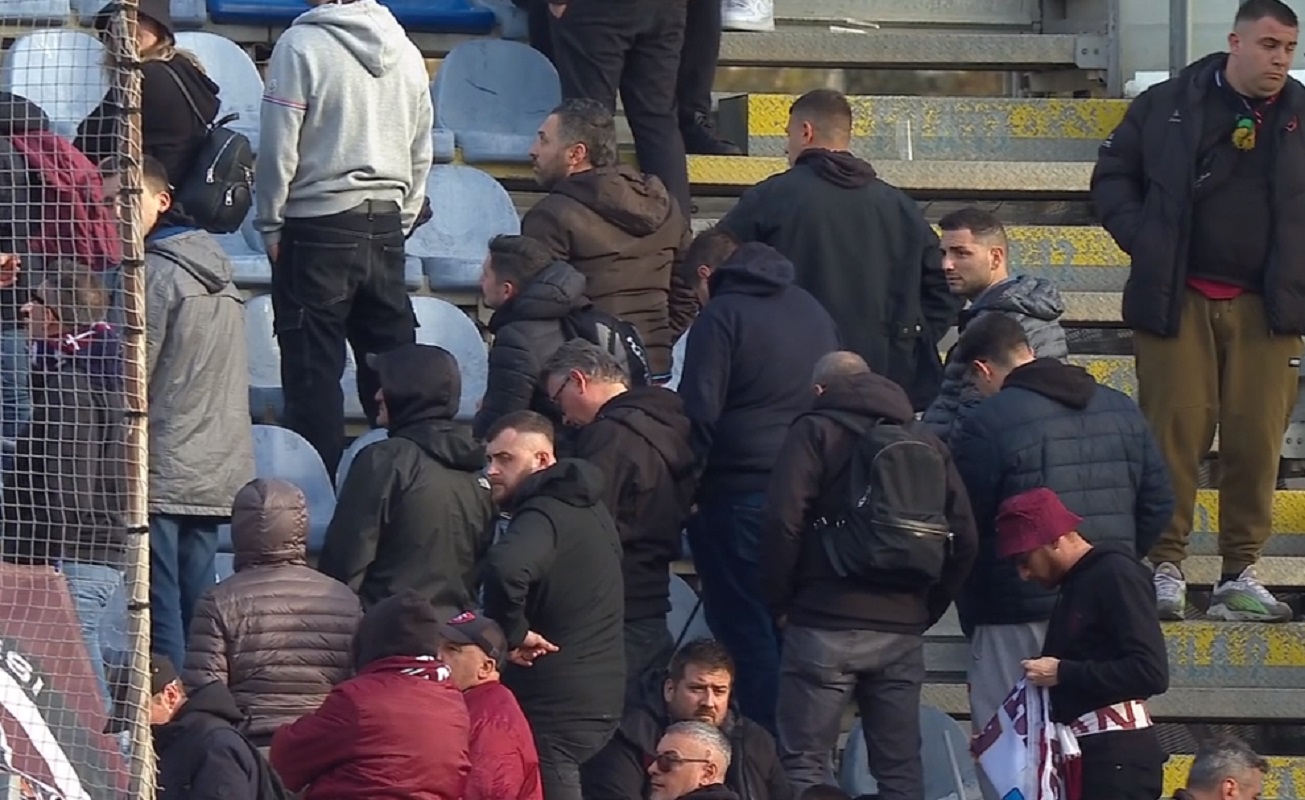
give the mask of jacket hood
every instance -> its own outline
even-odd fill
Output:
[[[538,497],[549,497],[571,506],[579,508],[591,507],[600,501],[604,478],[600,469],[586,461],[575,459],[562,459],[553,465],[526,478],[513,495],[511,502],[512,508],[519,508],[531,499]]]
[[[589,299],[585,296],[586,284],[585,276],[568,263],[558,261],[544,268],[522,288],[521,293],[496,310],[489,323],[490,330],[495,332],[504,325],[516,321],[561,319],[574,311],[591,305]]]
[[[180,738],[194,720],[195,715],[205,714],[219,718],[238,727],[246,721],[246,717],[237,704],[228,687],[220,681],[213,681],[188,693],[186,700],[172,720],[154,729],[155,740],[162,750]]]
[[[868,185],[878,177],[872,165],[847,151],[837,151],[819,148],[805,150],[796,160],[795,164],[809,167],[818,177],[840,188],[853,189]]]
[[[391,437],[407,439],[418,445],[430,457],[446,467],[457,471],[475,473],[485,469],[485,453],[484,446],[476,442],[469,431],[451,421],[428,420],[391,431]]]
[[[373,0],[355,0],[348,3],[329,3],[314,7],[296,18],[291,26],[315,26],[326,30],[374,76],[382,76],[398,65],[402,53],[395,44],[408,42],[406,34],[390,10]]]
[[[1080,410],[1088,406],[1098,387],[1093,377],[1083,368],[1066,364],[1052,358],[1040,358],[1014,369],[1006,379],[1001,389],[1016,388],[1028,390],[1042,395],[1070,408]]]
[[[1021,275],[1002,282],[992,287],[977,298],[969,311],[988,310],[1007,311],[1046,321],[1055,321],[1065,312],[1065,306],[1059,291],[1053,283],[1041,277]]]
[[[440,639],[440,629],[443,622],[438,611],[429,600],[413,590],[406,590],[381,601],[366,611],[355,635],[353,646],[355,668],[360,670],[372,663],[396,657],[412,657],[437,656]]]
[[[619,423],[645,440],[663,458],[673,476],[683,476],[697,464],[689,442],[691,425],[685,413],[683,399],[678,393],[661,387],[635,387],[607,401],[598,412],[598,419],[607,419]]]
[[[735,792],[723,784],[715,784],[700,788],[682,797],[681,800],[740,800],[739,795]]]
[[[771,295],[792,284],[795,277],[795,266],[783,255],[768,245],[753,242],[742,245],[712,272],[708,282],[710,295],[736,293],[756,295]]]
[[[404,345],[381,354],[368,354],[368,362],[377,372],[380,386],[384,394],[389,430],[394,433],[415,423],[452,420],[459,407],[462,388],[459,368],[455,357],[446,350],[438,346],[412,343]]]
[[[901,424],[914,420],[914,411],[909,398],[902,387],[885,377],[872,373],[865,373],[857,375],[841,376],[832,380],[826,385],[824,392],[816,397],[813,405],[813,409],[843,412],[881,419],[891,423]]]
[[[22,96],[7,92],[0,92],[0,137],[32,131],[47,131],[50,125],[49,118],[39,106]]]
[[[575,174],[553,187],[554,192],[574,199],[614,226],[632,235],[641,237],[653,234],[665,224],[675,207],[670,194],[660,179],[623,166],[597,168]]]
[[[212,294],[218,293],[230,286],[234,277],[234,267],[216,239],[205,231],[179,225],[160,225],[147,238],[147,259],[152,254],[184,269],[204,286],[205,290]]]
[[[231,535],[234,552],[234,567],[238,571],[246,567],[290,563],[306,564],[306,549],[309,521],[306,499],[298,487],[286,481],[278,480],[256,479],[245,485],[237,494],[232,505]]]

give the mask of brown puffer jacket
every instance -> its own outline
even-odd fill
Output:
[[[623,166],[597,168],[576,174],[560,182],[523,217],[521,233],[543,242],[557,259],[569,263],[586,277],[586,294],[597,308],[635,325],[643,340],[654,376],[670,377],[673,343],[692,321],[698,307],[692,288],[674,276],[674,268],[691,238],[688,220],[659,179]]]
[[[256,739],[271,734],[279,727],[317,709],[333,686],[352,676],[351,642],[362,614],[359,600],[345,585],[306,566],[305,553],[309,522],[305,498],[299,489],[286,481],[257,479],[241,489],[233,503],[232,528],[236,574],[207,590],[198,602],[189,632],[185,674],[186,685],[193,688],[217,680],[227,684],[241,709],[250,716],[249,734]]]

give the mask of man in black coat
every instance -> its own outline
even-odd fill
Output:
[[[187,694],[174,665],[166,656],[151,656],[151,690],[150,719],[158,762],[157,795],[160,800],[259,800],[275,796],[270,791],[276,780],[270,767],[239,729],[245,718],[225,684],[217,680]]]
[[[419,592],[448,618],[474,607],[479,567],[492,537],[495,513],[487,481],[483,477],[484,451],[454,419],[462,394],[457,362],[448,351],[433,345],[409,344],[385,353],[367,356],[381,382],[377,397],[380,424],[389,430],[389,438],[370,445],[359,452],[342,486],[317,567],[357,592],[365,609],[408,588]]]
[[[546,416],[556,424],[561,421],[540,380],[540,372],[547,358],[568,339],[561,320],[592,305],[585,295],[586,278],[567,263],[554,260],[548,249],[530,237],[502,235],[491,240],[482,275],[481,288],[485,305],[495,310],[488,324],[494,339],[490,348],[486,391],[472,427],[476,438],[482,439],[499,418],[516,411],[533,410]]]
[[[1061,597],[1050,619],[1041,656],[1023,661],[1022,672],[1031,685],[1049,688],[1051,721],[1071,727],[1081,750],[1081,800],[1156,800],[1162,793],[1166,757],[1144,701],[1167,691],[1169,680],[1166,644],[1157,616],[1149,571],[1132,554],[1107,547],[1095,547],[1078,532],[1083,519],[1069,511],[1052,489],[1036,487],[1004,499],[996,518],[998,558],[1012,560],[1021,578],[1060,591]],[[976,753],[985,745],[981,734]]]
[[[796,792],[833,782],[830,757],[846,704],[854,696],[861,712],[870,763],[884,800],[909,800],[923,796],[923,767],[920,756],[919,699],[924,676],[923,635],[940,618],[960,591],[976,554],[976,530],[965,488],[941,441],[921,428],[915,432],[942,456],[946,476],[945,513],[953,539],[938,582],[910,590],[857,578],[839,577],[814,526],[820,518],[837,519],[847,515],[854,458],[863,430],[875,424],[908,425],[915,416],[902,387],[872,372],[858,354],[844,351],[827,355],[814,366],[815,396],[812,413],[801,415],[791,427],[772,474],[762,529],[761,586],[768,605],[777,618],[785,621],[777,714],[781,759]]]
[[[668,672],[647,676],[641,695],[629,703],[618,730],[604,749],[582,767],[582,776],[586,800],[623,800],[647,796],[649,786],[647,765],[657,754],[658,742],[672,723],[694,720],[714,725],[730,740],[732,757],[723,783],[742,800],[792,800],[793,790],[781,767],[772,735],[732,707],[731,696],[736,667],[733,659],[719,642],[704,639],[687,643],[674,655]]]
[[[1103,226],[1132,260],[1123,298],[1123,321],[1134,330],[1138,399],[1170,469],[1177,499],[1176,512],[1151,551],[1159,613],[1166,619],[1182,619],[1187,603],[1182,567],[1193,525],[1199,467],[1219,430],[1221,576],[1207,614],[1223,620],[1286,621],[1293,612],[1259,583],[1254,567],[1273,529],[1272,509],[1284,432],[1297,397],[1305,310],[1305,87],[1287,75],[1299,34],[1297,15],[1281,0],[1249,0],[1239,5],[1227,52],[1209,55],[1138,96],[1115,131],[1103,143],[1092,179],[1092,197]]]
[[[625,645],[628,690],[637,688],[648,671],[664,671],[675,647],[665,618],[670,610],[670,563],[680,555],[682,526],[689,513],[696,485],[696,462],[689,442],[690,426],[680,395],[662,387],[629,388],[630,379],[617,360],[604,349],[579,338],[561,346],[545,366],[543,378],[549,394],[570,425],[583,426],[574,442],[574,455],[600,468],[604,478],[603,501],[614,517],[622,541],[625,602]]]
[[[688,534],[702,588],[705,618],[739,664],[737,699],[743,713],[774,732],[779,646],[773,619],[762,601],[757,581],[761,511],[769,478],[791,423],[811,405],[810,370],[817,360],[840,347],[835,322],[815,298],[794,283],[795,265],[771,247],[759,243],[741,244],[729,233],[716,227],[697,236],[680,268],[682,276],[696,288],[704,307],[687,336],[684,369],[679,387],[692,428],[692,444],[703,471],[697,495],[698,513],[689,521]]]
[[[963,421],[953,437],[952,450],[959,471],[967,486],[979,532],[979,556],[957,606],[974,655],[969,677],[972,722],[977,731],[987,723],[1020,676],[1020,662],[1038,653],[1057,597],[1056,591],[1020,581],[1014,565],[997,557],[995,520],[1000,502],[1027,489],[1046,487],[1055,491],[1083,520],[1079,530],[1090,542],[1142,558],[1173,514],[1174,499],[1165,464],[1145,419],[1133,401],[1121,393],[1097,383],[1085,370],[1050,359],[1035,359],[1019,322],[1004,315],[986,315],[969,326],[956,346],[954,358],[969,365],[976,387],[987,396]]]
[[[581,800],[580,766],[604,746],[619,722],[623,706],[625,670],[622,629],[624,612],[620,538],[610,514],[601,501],[602,477],[597,468],[582,460],[554,458],[552,423],[539,414],[523,410],[501,418],[487,433],[487,475],[493,496],[506,515],[506,523],[489,552],[484,594],[484,613],[501,625],[512,651],[502,680],[516,696],[534,732],[544,793],[548,800]]]
[[[747,190],[720,225],[741,239],[769,244],[797,265],[797,283],[820,301],[838,324],[849,349],[861,355],[875,372],[903,386],[917,411],[924,410],[939,392],[943,372],[937,345],[955,323],[965,300],[950,293],[942,268],[939,240],[910,196],[880,179],[871,165],[849,152],[853,119],[847,99],[836,90],[820,89],[802,95],[791,107],[787,149],[791,168]]]

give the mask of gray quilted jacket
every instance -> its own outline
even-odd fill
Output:
[[[1065,333],[1058,320],[1065,310],[1063,301],[1055,285],[1043,278],[1022,275],[992,286],[961,313],[958,325],[961,331],[978,316],[991,312],[1004,313],[1018,320],[1037,357],[1063,359],[1069,354]],[[953,432],[967,412],[982,399],[968,374],[968,365],[955,362],[949,354],[939,395],[926,410],[922,418],[924,428],[949,443]]]

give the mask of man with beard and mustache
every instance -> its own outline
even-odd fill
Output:
[[[533,730],[546,800],[581,800],[580,766],[605,745],[619,721],[623,705],[625,670],[622,629],[624,613],[621,543],[615,525],[601,498],[602,474],[587,461],[555,458],[552,423],[536,412],[522,411],[503,416],[487,431],[487,475],[493,498],[505,512],[505,524],[489,552],[484,592],[484,614],[501,625],[511,651],[503,682],[516,696]]]

